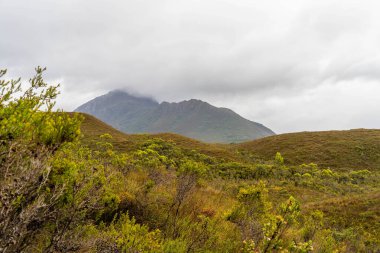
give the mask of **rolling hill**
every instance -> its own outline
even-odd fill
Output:
[[[110,133],[113,137],[114,146],[120,150],[131,150],[142,142],[152,138],[160,138],[166,141],[170,141],[175,143],[182,148],[193,149],[205,154],[234,161],[238,161],[247,158],[247,156],[252,156],[260,160],[272,160],[278,151],[284,156],[286,165],[299,165],[305,163],[315,163],[324,167],[329,167],[337,169],[361,169],[380,170],[380,130],[359,129],[355,130],[339,131],[305,132],[276,135],[248,142],[236,144],[209,144],[176,134],[171,133],[149,134],[126,134],[110,126],[93,116],[84,113],[85,119],[82,125],[82,130],[86,140],[93,140],[98,138],[102,133]]]
[[[316,163],[321,166],[335,168],[366,169],[380,169],[380,130],[356,129],[357,130],[337,131],[306,132],[283,134],[260,139],[235,145],[234,147],[239,150],[249,152],[262,159],[272,159],[277,152],[279,152],[284,156],[286,164],[297,165],[304,163]]]
[[[118,129],[127,133],[161,133],[168,132],[175,133],[206,142],[215,143],[233,143],[251,140],[273,135],[275,133],[261,124],[247,120],[229,109],[225,108],[218,108],[200,100],[193,99],[176,103],[171,103],[165,102],[159,103],[149,98],[137,97],[121,91],[112,91],[105,95],[96,98],[78,107],[75,111],[91,114]]]

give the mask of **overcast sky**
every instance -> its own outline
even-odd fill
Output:
[[[8,68],[9,77],[21,77],[26,80],[33,75],[34,67],[38,65],[47,66],[46,78],[49,82],[62,84],[58,105],[65,110],[72,110],[88,100],[114,89],[123,89],[131,92],[156,98],[156,100],[173,102],[193,98],[201,99],[217,106],[230,108],[248,119],[262,123],[278,133],[301,131],[361,128],[380,128],[380,0],[268,0],[264,1],[252,0],[67,0],[60,1],[44,0],[0,0],[0,68]]]

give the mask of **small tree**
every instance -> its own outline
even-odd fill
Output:
[[[298,202],[291,196],[286,203],[281,204],[280,209],[280,213],[271,217],[268,223],[265,224],[264,228],[264,232],[265,238],[263,247],[262,252],[270,252],[280,246],[282,238],[286,230],[290,228],[290,226],[297,222],[297,219],[300,214],[300,206]],[[296,245],[292,245],[292,247],[296,247]],[[305,247],[309,245],[308,243]]]
[[[44,82],[42,75],[45,69],[37,67],[35,76],[29,81],[29,87],[23,89],[20,80],[4,80],[6,70],[0,70],[0,252],[20,252],[32,241],[46,220],[51,217],[52,211],[63,191],[56,188],[53,193],[47,194],[44,190],[48,183],[51,167],[49,163],[51,157],[63,143],[76,140],[80,133],[79,127],[80,119],[76,116],[72,117],[61,112],[53,112],[54,100],[58,93],[58,85],[50,86]]]
[[[275,156],[275,160],[276,164],[280,165],[284,165],[284,159],[281,154],[280,152],[277,152]]]
[[[228,216],[227,219],[235,223],[241,229],[244,240],[252,240],[256,243],[263,240],[263,225],[270,215],[270,211],[272,207],[268,199],[268,191],[264,183],[260,182],[258,185],[254,185],[241,188],[237,196],[239,203],[232,211]]]
[[[180,167],[178,171],[177,180],[176,193],[173,201],[170,207],[165,223],[166,229],[169,234],[174,238],[178,238],[180,231],[179,233],[178,219],[180,215],[180,210],[185,200],[192,191],[196,185],[199,178],[207,171],[204,165],[200,163],[196,163],[189,160],[184,162]]]

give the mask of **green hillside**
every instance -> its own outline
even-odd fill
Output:
[[[246,151],[262,159],[271,159],[279,151],[285,158],[286,163],[292,165],[298,165],[304,163],[315,163],[323,167],[378,170],[380,167],[380,130],[356,129],[357,130],[339,131],[307,132],[283,134],[264,138],[236,145],[235,148],[242,151]]]
[[[315,163],[323,167],[329,167],[337,169],[380,169],[380,130],[361,129],[342,131],[304,132],[276,135],[238,144],[213,144],[205,143],[179,135],[170,133],[156,134],[126,134],[119,131],[106,124],[93,116],[84,113],[85,117],[82,127],[85,139],[95,139],[103,133],[109,133],[114,137],[113,141],[116,147],[120,150],[130,150],[140,143],[151,138],[160,138],[166,141],[172,141],[182,148],[193,149],[206,154],[234,161],[254,159],[259,160],[272,160],[278,151],[284,158],[286,164],[295,165]]]

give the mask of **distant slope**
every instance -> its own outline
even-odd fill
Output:
[[[296,165],[304,163],[316,163],[322,166],[336,168],[369,169],[380,169],[380,130],[356,129],[358,130],[338,131],[307,132],[284,134],[269,137],[249,142],[234,145],[234,148],[241,150],[248,151],[258,157],[265,159],[271,159],[275,156],[276,152],[280,152],[284,156],[286,163]]]
[[[127,133],[157,133],[170,132],[179,134],[206,142],[219,142],[224,143],[239,142],[261,138],[267,136],[274,135],[273,131],[258,123],[247,120],[229,109],[215,107],[205,102],[194,99],[177,103],[172,103],[164,102],[160,104],[149,98],[139,98],[120,91],[114,91],[94,99],[77,108],[76,111],[91,114],[120,130]]]
[[[205,143],[179,135],[170,133],[152,134],[125,134],[94,117],[84,113],[85,119],[82,125],[82,131],[84,135],[84,140],[88,142],[98,140],[101,134],[108,133],[113,136],[112,142],[118,150],[123,151],[132,150],[142,143],[152,138],[160,138],[166,141],[171,141],[180,147],[189,150],[193,149],[213,157],[234,161],[239,161],[246,159],[245,155],[247,152],[262,160],[273,160],[276,152],[280,152],[285,158],[286,163],[292,165],[298,165],[304,163],[316,163],[324,167],[330,167],[336,169],[342,168],[380,170],[380,130],[367,130],[363,129],[343,131],[304,132],[278,135],[264,138],[258,140],[237,144],[224,145],[220,144],[211,144]],[[243,155],[236,153],[237,150],[242,151]]]
[[[87,113],[94,116],[120,130],[130,133],[145,132],[138,129],[145,129],[147,126],[147,121],[146,119],[151,117],[153,112],[159,105],[159,103],[149,98],[143,98],[132,96],[124,92],[116,91],[112,91],[105,95],[96,98],[78,107],[75,111],[80,112]]]
[[[178,147],[189,150],[196,150],[201,153],[217,158],[233,161],[238,161],[241,157],[233,151],[225,147],[228,145],[211,144],[205,143],[179,135],[170,133],[150,134],[126,134],[110,126],[91,115],[82,113],[84,117],[84,121],[82,122],[81,129],[83,136],[83,141],[88,144],[91,144],[100,140],[100,135],[109,134],[113,137],[110,141],[119,152],[134,150],[143,143],[154,138],[159,138],[165,141],[169,141],[175,143]]]

